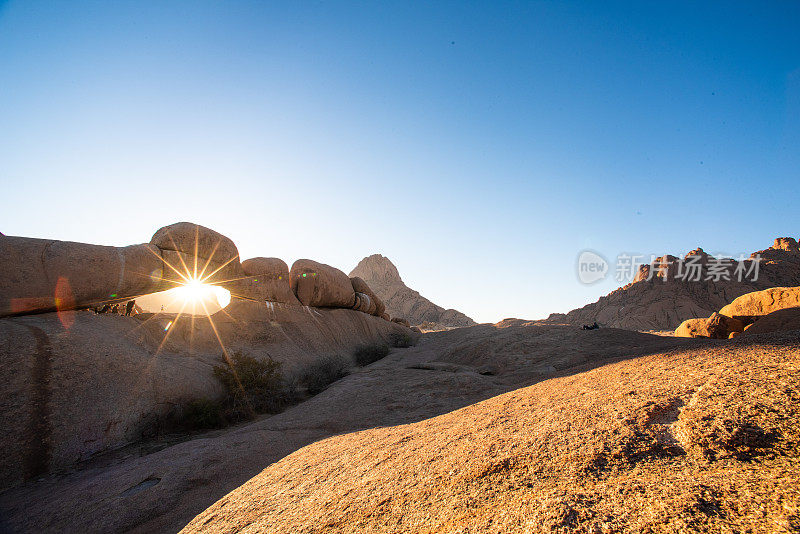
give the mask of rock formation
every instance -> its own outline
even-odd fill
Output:
[[[749,335],[800,328],[800,287],[776,287],[743,295],[707,318],[686,319],[675,331],[675,336],[686,337],[706,337],[720,339],[736,337],[741,334]]]
[[[140,295],[161,291],[184,282],[187,276],[209,276],[209,282],[234,287],[234,283],[225,281],[239,279],[243,276],[236,247],[229,239],[207,228],[192,223],[182,222],[162,228],[155,233],[150,243],[123,247],[112,247],[61,241],[8,236],[0,236],[0,317],[52,311],[64,311],[86,308],[104,302],[120,302]]]
[[[75,309],[99,302],[159,291],[168,287],[163,282],[164,265],[159,249],[153,245],[145,244],[119,248],[77,243],[8,236],[1,236],[0,244],[0,317],[40,312]]]
[[[5,453],[0,460],[1,489],[70,466],[98,452],[143,439],[189,401],[217,397],[223,393],[211,370],[222,355],[239,349],[258,359],[274,358],[289,380],[321,358],[335,355],[349,357],[357,346],[388,343],[392,336],[410,333],[405,326],[377,316],[377,303],[370,302],[371,289],[361,280],[358,286],[369,307],[354,310],[356,296],[352,281],[340,270],[311,260],[297,260],[291,270],[278,258],[253,258],[240,263],[237,247],[229,238],[197,224],[182,222],[159,229],[149,243],[118,248],[59,241],[0,236],[0,342],[2,406],[0,422],[5,430],[0,442]],[[183,284],[187,278],[203,279],[230,290],[233,300],[224,310],[208,317],[167,314],[142,314],[134,318],[84,311],[98,303],[115,303]]]
[[[174,533],[219,499],[277,461],[304,446],[335,434],[416,423],[542,380],[631,357],[703,346],[708,341],[658,336],[610,329],[587,332],[564,326],[523,326],[499,329],[489,324],[428,334],[412,348],[394,350],[391,356],[353,373],[316,396],[281,413],[222,431],[211,432],[143,456],[138,447],[107,453],[61,476],[27,483],[0,494],[0,509],[12,532],[123,532]],[[348,350],[359,339],[380,341],[381,337],[406,328],[351,310],[312,308],[312,315],[301,308],[289,325],[279,314],[274,325],[254,319],[238,324],[256,308],[267,317],[269,310],[246,301],[234,301],[230,306],[242,306],[244,310],[226,309],[233,317],[223,329],[226,345],[247,333],[232,349],[253,346],[282,359],[286,347],[294,346],[283,362],[313,363],[329,343],[338,352]],[[171,353],[187,344],[179,341],[191,331],[190,320],[170,337],[164,350],[155,359],[144,350],[132,359],[138,366],[113,367],[110,374],[128,369],[133,380],[151,364],[153,368],[129,388],[129,394],[110,404],[109,413],[123,413],[142,398],[163,394],[166,409],[175,401],[165,395],[184,386],[184,376],[207,381],[209,364],[194,353]],[[96,403],[109,394],[112,386],[97,385],[103,377],[91,369],[108,364],[103,345],[81,368],[80,376],[99,375],[75,391],[80,397],[97,388]],[[95,325],[95,315],[81,311],[79,319]],[[353,474],[372,467],[353,464],[347,470]],[[88,400],[78,404],[79,410],[95,411]],[[52,314],[24,317],[25,321],[40,321]],[[65,395],[77,376],[58,390]],[[129,362],[123,348],[113,355]],[[276,310],[294,313],[290,306],[275,306]],[[106,427],[98,424],[91,427],[101,434]],[[126,318],[105,317],[121,324]],[[282,330],[293,339],[283,341]],[[68,425],[58,437],[68,436]],[[158,382],[151,377],[163,374]]]
[[[182,532],[316,532],[330,528],[340,532],[396,533],[401,532],[792,532],[797,530],[800,447],[800,340],[796,334],[745,342],[736,341],[723,349],[697,339],[692,346],[613,363],[544,381],[440,416],[411,424],[351,433],[316,442],[270,466],[196,517]],[[446,376],[458,372],[443,365],[429,365],[426,372]],[[514,327],[498,330],[525,337],[524,330]],[[584,336],[608,335],[602,328]],[[546,329],[534,327],[530,332],[545,335]],[[491,347],[491,336],[479,341]]]
[[[771,248],[752,253],[750,259],[740,262],[731,259],[716,263],[711,267],[710,257],[700,248],[690,251],[679,264],[675,256],[667,255],[657,258],[651,265],[641,265],[633,282],[612,292],[593,303],[565,314],[552,314],[548,319],[549,323],[590,324],[595,320],[602,326],[641,330],[661,330],[674,329],[688,318],[707,317],[740,295],[772,287],[800,285],[800,251],[794,238],[777,238]],[[744,276],[739,282],[739,273],[752,273],[754,257],[760,256],[757,280]],[[695,269],[701,280],[686,279],[687,269]],[[719,276],[714,275],[708,280],[712,268]]]
[[[379,254],[374,254],[361,260],[351,273],[349,277],[358,277],[364,280],[375,293],[385,304],[388,314],[392,317],[403,318],[413,325],[418,325],[427,322],[444,327],[462,327],[474,325],[474,321],[462,313],[452,309],[445,309],[431,302],[404,284],[396,267],[389,259]]]
[[[386,310],[385,305],[382,300],[378,297],[366,282],[362,279],[358,277],[351,277],[351,282],[354,289],[359,295],[364,295],[368,298],[370,307],[374,304],[374,309],[372,309],[370,313],[377,316],[382,316]],[[362,296],[360,300],[364,300]]]
[[[757,318],[785,308],[800,307],[800,287],[774,287],[766,290],[746,294],[737,298],[720,310],[720,314],[749,322],[753,322]]]
[[[289,279],[289,270],[287,265],[282,259],[257,257],[242,261],[242,268],[248,279],[241,284],[248,286],[247,293],[259,300],[296,305],[301,305],[290,286]]]
[[[253,258],[241,263],[236,245],[228,238],[212,230],[193,223],[181,222],[158,229],[148,244],[117,247],[19,237],[0,236],[0,317],[57,311],[61,312],[88,308],[102,303],[121,302],[142,295],[158,292],[184,283],[189,279],[197,279],[226,288],[236,297],[261,302],[274,302],[295,305],[357,309],[381,317],[384,310],[379,298],[366,305],[357,303],[353,284],[343,272],[333,267],[306,259],[296,261],[290,271],[282,260],[275,258]],[[374,297],[373,290],[361,279],[360,292]]]
[[[293,264],[290,273],[290,286],[301,303],[306,306],[352,308],[355,304],[355,292],[349,278],[341,271],[328,265],[306,259],[299,259]]]
[[[748,336],[767,333],[800,330],[800,307],[795,307],[777,310],[760,317],[745,328],[743,334]]]

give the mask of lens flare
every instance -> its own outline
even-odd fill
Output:
[[[150,304],[157,304],[156,309],[160,308],[160,312],[145,320],[139,328],[165,313],[175,313],[175,317],[164,327],[164,336],[154,354],[160,353],[180,320],[186,315],[191,322],[191,326],[188,330],[189,336],[193,337],[195,330],[195,320],[198,315],[205,316],[228,364],[232,365],[230,357],[214,319],[216,312],[224,314],[228,319],[233,319],[225,310],[234,295],[239,299],[254,300],[245,296],[234,294],[218,284],[231,283],[246,277],[220,279],[228,273],[222,270],[239,258],[238,253],[229,258],[215,258],[220,242],[216,242],[203,261],[198,255],[199,243],[199,226],[195,230],[195,239],[194,256],[185,261],[182,254],[176,254],[180,264],[172,264],[162,255],[151,250],[150,252],[163,262],[165,269],[151,272],[150,278],[163,280],[171,284],[178,283],[178,286],[160,293],[136,297],[141,300],[156,299]],[[234,375],[240,390],[244,392],[238,376],[234,370]],[[253,408],[248,399],[247,404],[250,412],[255,415]],[[172,239],[174,250],[181,250]],[[164,276],[165,271],[170,274],[168,278]],[[169,309],[177,304],[177,310]]]
[[[231,299],[230,291],[222,287],[206,283],[197,278],[190,278],[187,282],[171,290],[172,293],[178,305],[187,307],[193,309],[198,308],[201,304],[205,305],[209,305],[213,308],[217,306],[220,308],[224,308],[230,303]]]

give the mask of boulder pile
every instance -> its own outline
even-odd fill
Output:
[[[290,270],[284,261],[277,258],[258,257],[240,261],[237,247],[231,239],[211,229],[189,222],[180,222],[158,229],[148,243],[122,247],[113,247],[62,241],[6,236],[0,237],[0,317],[91,308],[100,304],[122,302],[143,295],[163,291],[195,279],[226,288],[238,299],[287,305],[353,309],[390,321],[384,303],[362,278],[350,278],[339,269],[308,259],[297,260]]]
[[[800,287],[775,287],[742,295],[707,318],[686,319],[675,331],[675,336],[686,337],[705,337],[719,339],[733,338],[743,334],[751,334],[800,329]]]
[[[261,301],[267,301],[295,305],[301,305],[290,286],[288,265],[280,258],[271,258],[257,257],[242,261],[242,268],[247,278],[242,284],[248,286],[244,292]]]
[[[331,266],[305,259],[296,261],[291,269],[279,258],[256,257],[240,262],[237,246],[230,239],[210,229],[184,221],[157,230],[149,243],[116,247],[0,235],[0,358],[5,364],[0,371],[0,392],[5,407],[0,412],[0,426],[6,430],[0,439],[5,454],[0,460],[0,490],[75,464],[99,452],[154,437],[178,424],[185,407],[196,401],[213,401],[225,395],[213,369],[238,351],[259,360],[276,360],[286,381],[293,383],[332,355],[347,360],[359,346],[388,344],[397,337],[414,336],[403,320],[391,321],[383,304],[367,284]],[[193,279],[229,289],[232,298],[224,311],[204,316],[168,313],[141,313],[134,317],[82,311],[103,304],[122,302],[175,287]]]
[[[301,259],[294,262],[290,271],[290,285],[301,304],[307,306],[353,308],[356,304],[355,292],[349,278],[341,271],[331,266],[307,259]]]

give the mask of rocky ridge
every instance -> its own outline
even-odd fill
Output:
[[[598,301],[564,314],[556,313],[549,316],[547,322],[573,324],[590,324],[596,320],[601,326],[641,330],[673,330],[686,319],[707,317],[741,295],[773,287],[800,285],[800,249],[794,237],[777,238],[770,248],[756,252],[742,262],[730,259],[715,263],[701,247],[691,251],[680,262],[676,256],[664,255],[648,265],[641,265],[633,282],[602,297]],[[696,281],[681,278],[680,273],[691,263],[696,265],[701,279]],[[755,256],[760,256],[757,279],[743,275],[741,282],[739,273],[752,272]],[[710,269],[716,270],[720,275],[717,280]],[[710,273],[713,279],[706,280]]]

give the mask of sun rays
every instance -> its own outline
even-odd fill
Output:
[[[177,313],[155,313],[133,329],[136,331],[150,323],[166,316],[169,320],[156,330],[163,332],[163,336],[147,367],[149,371],[159,353],[166,347],[171,335],[177,331],[183,330],[187,335],[190,348],[196,332],[195,322],[207,320],[215,339],[221,350],[223,360],[231,366],[231,358],[223,340],[223,336],[214,320],[215,315],[219,313],[227,320],[239,323],[237,319],[230,315],[225,309],[234,298],[253,302],[252,298],[234,293],[236,282],[248,278],[244,275],[236,277],[225,276],[230,271],[236,272],[235,268],[223,271],[227,267],[239,259],[238,255],[228,258],[215,259],[220,243],[216,242],[206,259],[199,256],[199,237],[197,229],[195,235],[194,253],[185,260],[183,254],[170,236],[178,263],[170,262],[164,253],[151,252],[163,262],[162,272],[158,276],[148,275],[163,285],[174,286],[166,291],[173,297],[168,306],[172,306],[177,303],[180,307]],[[233,370],[235,381],[242,388],[238,374]],[[219,309],[210,311],[208,304],[216,304]],[[188,330],[185,322],[188,317],[190,321]],[[253,410],[248,401],[248,410]],[[137,298],[147,296],[141,294]]]
[[[194,315],[207,315],[210,309],[214,313],[226,307],[231,302],[231,295],[230,291],[220,286],[206,283],[198,279],[190,279],[189,281],[174,288],[158,294],[160,298],[157,302],[166,302],[165,307],[166,312],[176,311],[172,308],[175,304],[187,307],[187,313]],[[206,305],[201,308],[201,303]]]

